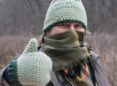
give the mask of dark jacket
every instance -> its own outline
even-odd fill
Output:
[[[0,86],[9,86],[9,84],[2,78],[3,74],[4,70],[5,72],[6,67],[0,70]]]
[[[92,65],[94,72],[95,82],[95,86],[111,86],[109,81],[104,71],[101,66],[101,63],[99,57],[96,53],[92,52],[91,51],[92,55],[90,58],[90,61]],[[53,83],[53,85],[50,85],[48,84],[47,86],[63,86],[59,84],[56,83],[59,83],[56,78],[54,72],[52,74],[52,81],[51,79],[52,83],[49,84],[51,84]],[[53,76],[54,74],[54,78]],[[66,84],[66,86],[67,86],[67,85]]]
[[[96,86],[111,86],[108,79],[103,70],[101,66],[100,59],[99,61],[99,56],[97,55],[93,52],[92,51],[92,55],[90,59],[91,62],[93,67],[96,79]],[[56,77],[53,71],[51,74],[51,81],[48,85],[47,83],[47,86],[61,86],[59,83],[59,82]],[[9,85],[8,84],[2,77],[3,75],[4,70],[5,72],[6,67],[1,70],[0,71],[0,86],[11,86]]]
[[[92,52],[91,51],[92,55],[90,59],[94,70],[94,71],[96,79],[96,86],[111,86],[109,81],[103,69],[102,70],[102,65],[99,58],[100,58],[96,53]]]

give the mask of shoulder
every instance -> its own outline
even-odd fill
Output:
[[[104,70],[103,69],[103,65],[100,60],[99,57],[101,57],[94,52],[91,52],[91,55],[90,60],[92,64],[94,71],[94,72],[96,79],[97,86],[111,86],[106,74]]]
[[[93,51],[90,52],[91,54],[90,60],[93,62],[97,62],[99,60],[100,56],[96,53]]]

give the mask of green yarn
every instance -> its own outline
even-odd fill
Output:
[[[50,80],[50,73],[52,69],[52,62],[50,58],[45,54],[42,52],[37,50],[38,45],[38,41],[34,38],[32,38],[29,42],[25,49],[24,48],[23,54],[20,55],[17,59],[18,60],[12,60],[9,64],[7,68],[8,77],[9,83],[10,81],[11,86],[45,86]]]
[[[10,82],[12,85],[13,86],[22,86],[18,79],[17,70],[17,60],[12,60],[9,64],[7,68],[8,78]]]
[[[21,84],[28,86],[45,86],[50,80],[50,72],[52,69],[52,62],[51,60],[47,55],[40,51],[41,52],[37,51],[38,43],[38,41],[34,38],[32,38],[29,42],[25,49],[24,50],[23,54],[17,59],[17,72],[18,80],[19,80]]]
[[[81,1],[82,0],[53,0],[50,5],[47,12],[44,23],[43,31],[46,31],[51,28],[51,27],[63,22],[72,22],[81,23],[86,29],[87,27],[87,17],[85,9]]]

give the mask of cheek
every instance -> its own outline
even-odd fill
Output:
[[[85,30],[84,28],[78,28],[80,29],[76,29],[76,31],[81,32],[83,32],[84,34]]]

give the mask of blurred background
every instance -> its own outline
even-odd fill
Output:
[[[11,59],[16,57],[17,55],[21,54],[25,46],[29,40],[30,38],[35,37],[38,39],[42,32],[43,24],[43,23],[47,9],[51,0],[0,0],[0,68],[3,68]],[[88,29],[93,33],[87,36],[87,41],[91,44],[93,49],[100,57],[104,71],[106,72],[110,81],[112,85],[113,86],[117,86],[117,40],[117,29],[116,31],[117,23],[117,0],[82,0],[85,6],[87,12],[88,20]]]

